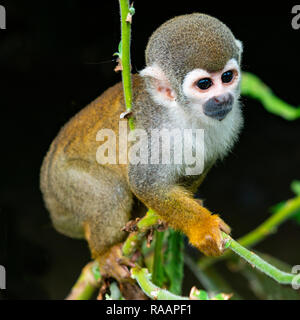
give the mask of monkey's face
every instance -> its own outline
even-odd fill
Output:
[[[185,105],[189,108],[192,114],[201,118],[207,122],[211,119],[220,121],[224,120],[233,109],[239,105],[235,103],[239,96],[240,70],[238,63],[235,59],[230,59],[222,70],[211,73],[202,69],[194,69],[185,76],[182,86],[183,97],[185,101]]]
[[[150,38],[146,50],[146,62],[147,66],[140,74],[147,78],[147,88],[155,102],[165,106],[175,113],[182,116],[182,109],[188,118],[199,119],[204,124],[220,127],[233,119],[239,105],[237,101],[239,94],[240,70],[239,66],[243,47],[240,41],[236,39],[229,28],[216,18],[203,14],[194,13],[173,18],[165,23],[156,30]]]
[[[187,116],[191,116],[194,120],[198,119],[204,124],[213,125],[225,121],[226,118],[234,118],[233,115],[238,113],[240,106],[238,102],[240,91],[241,70],[239,64],[235,58],[231,58],[220,71],[212,72],[199,68],[194,69],[190,71],[183,77],[183,81],[175,86],[172,86],[171,82],[160,67],[155,64],[147,67],[140,73],[142,77],[146,78],[146,86],[152,97],[155,102],[166,107],[170,112],[178,113],[182,108]]]

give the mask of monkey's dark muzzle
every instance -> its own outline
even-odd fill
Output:
[[[233,96],[230,94],[225,94],[220,96],[209,99],[203,106],[203,111],[205,115],[220,121],[223,120],[232,109],[234,100]]]

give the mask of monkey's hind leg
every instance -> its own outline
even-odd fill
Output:
[[[86,239],[89,245],[92,257],[98,261],[101,274],[104,279],[116,278],[125,297],[138,299],[145,298],[132,280],[126,264],[123,260],[121,246],[128,233],[121,230],[131,218],[132,210],[135,215],[145,213],[145,208],[141,205],[134,206],[133,196],[125,179],[119,171],[114,171],[110,168],[80,160],[73,160],[69,161],[56,161],[52,167],[44,166],[42,172],[42,181],[41,185],[46,204],[50,212],[54,227],[60,232],[68,236]]]
[[[47,207],[49,209],[54,227],[60,232],[68,236],[78,238],[86,236],[93,258],[101,255],[112,246],[119,242],[123,241],[127,234],[120,229],[130,220],[133,201],[132,194],[124,177],[120,172],[104,166],[79,159],[72,160],[58,159],[50,166],[45,165],[42,171],[41,181],[41,185]]]
[[[133,264],[130,259],[123,256],[122,250],[123,242],[121,242],[110,247],[106,247],[106,250],[104,251],[95,250],[95,241],[98,241],[97,235],[97,226],[89,222],[84,224],[85,237],[88,242],[92,252],[92,256],[97,260],[102,280],[102,286],[99,292],[98,299],[102,300],[112,278],[116,280],[122,295],[126,300],[143,300],[148,299],[143,292],[131,277],[129,269]],[[127,234],[124,232],[125,236]]]

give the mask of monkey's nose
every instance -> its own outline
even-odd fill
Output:
[[[227,93],[228,94],[224,94],[216,97],[213,97],[214,101],[219,105],[224,104],[232,104],[233,100],[233,98],[231,94]]]
[[[208,100],[203,106],[203,110],[204,114],[212,118],[216,119],[220,121],[224,119],[226,116],[232,109],[233,104],[234,100],[233,96],[229,93],[214,97]]]

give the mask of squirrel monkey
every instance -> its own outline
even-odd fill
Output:
[[[88,242],[93,257],[98,258],[114,245],[124,240],[126,233],[120,230],[134,216],[141,216],[147,207],[152,209],[170,226],[186,234],[191,244],[207,255],[216,256],[222,254],[224,247],[221,231],[229,233],[230,229],[217,214],[213,214],[197,200],[193,198],[193,194],[215,162],[227,154],[237,139],[243,122],[239,101],[241,72],[240,65],[242,50],[241,42],[236,40],[229,28],[217,19],[207,15],[196,13],[174,17],[159,27],[150,37],[146,50],[146,67],[138,74],[133,76],[133,100],[132,115],[136,129],[142,129],[149,133],[154,129],[204,129],[204,171],[197,175],[186,175],[184,170],[187,165],[163,164],[100,164],[96,160],[96,153],[100,143],[95,140],[99,129],[107,128],[112,130],[118,135],[120,115],[125,109],[122,84],[118,83],[106,91],[98,98],[78,113],[62,128],[52,144],[44,160],[41,170],[41,189],[54,226],[60,232],[73,238],[85,238]],[[186,141],[193,145],[194,141]]]

